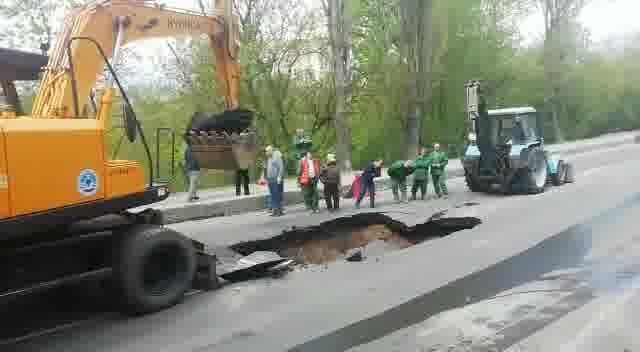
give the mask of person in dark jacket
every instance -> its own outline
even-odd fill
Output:
[[[365,169],[362,174],[360,178],[360,193],[357,197],[356,204],[356,208],[359,208],[362,200],[368,191],[370,195],[370,204],[371,208],[375,208],[375,184],[374,179],[381,176],[381,169],[383,165],[383,159],[379,159],[374,161],[369,165]]]
[[[341,182],[341,177],[339,168],[337,167],[337,163],[334,154],[328,154],[327,159],[327,165],[321,170],[320,179],[324,186],[324,196],[328,211],[334,211],[339,210],[339,206]]]
[[[197,161],[193,156],[190,143],[186,140],[186,147],[184,156],[185,162],[185,171],[189,181],[188,198],[187,200],[190,202],[196,201],[200,199],[197,195],[197,190],[198,182],[200,175],[200,167]],[[195,131],[191,130],[187,133],[194,136]]]
[[[250,195],[249,186],[249,170],[247,169],[238,169],[237,171],[236,169],[235,180],[236,192],[236,196],[240,196],[241,194],[241,185],[242,187],[243,185],[244,195]]]

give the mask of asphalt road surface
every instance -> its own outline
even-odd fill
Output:
[[[189,294],[183,303],[164,312],[128,320],[114,313],[95,313],[86,320],[68,319],[64,328],[31,332],[27,337],[0,345],[0,351],[151,351],[155,352],[258,351],[562,351],[632,351],[640,349],[639,339],[634,337],[633,326],[639,326],[640,233],[636,232],[640,211],[640,158],[640,146],[630,145],[573,156],[577,183],[550,188],[543,194],[527,196],[497,196],[466,192],[462,178],[449,181],[450,198],[394,205],[385,192],[377,210],[409,225],[425,222],[432,214],[446,210],[445,216],[472,216],[483,220],[481,225],[404,249],[366,258],[363,262],[336,261],[327,265],[301,268],[282,278],[271,278],[226,285],[215,292]],[[312,215],[300,207],[287,209],[287,216],[275,219],[259,213],[179,224],[171,226],[219,250],[238,242],[275,236],[291,226],[315,225],[332,217],[354,214],[352,201],[346,200],[340,215],[324,213]],[[61,312],[79,310],[77,302],[53,305]],[[21,316],[2,316],[5,324],[20,325]],[[38,319],[35,313],[28,319]]]

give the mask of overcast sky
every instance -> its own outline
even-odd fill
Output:
[[[581,22],[586,25],[591,32],[593,41],[599,41],[608,37],[635,32],[640,32],[640,0],[591,0],[591,2],[584,11],[581,16]],[[541,14],[537,13],[529,18],[523,23],[522,32],[528,39],[532,39],[541,36],[543,28],[543,20]]]
[[[584,11],[581,17],[581,21],[592,31],[592,38],[596,41],[603,39],[611,35],[623,34],[636,31],[640,31],[640,0],[590,0],[590,3]],[[528,37],[535,37],[541,35],[542,31],[543,21],[540,13],[537,13],[526,20],[523,24],[523,33]],[[196,9],[196,0],[160,0],[160,2],[166,2],[168,5],[183,8]],[[310,2],[317,2],[321,0],[306,0]],[[442,1],[456,1],[454,0],[439,0]]]

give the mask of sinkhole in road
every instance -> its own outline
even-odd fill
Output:
[[[470,229],[480,224],[481,220],[474,217],[433,217],[427,221],[413,226],[408,226],[382,213],[362,213],[351,216],[337,218],[322,223],[318,225],[284,231],[281,235],[262,240],[243,242],[232,245],[230,249],[243,255],[248,255],[257,251],[273,251],[284,257],[294,258],[298,264],[324,264],[338,260],[359,261],[369,257],[375,257],[391,251],[401,250],[423,242],[430,239],[444,237],[461,230]]]

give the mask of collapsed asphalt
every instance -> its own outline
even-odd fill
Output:
[[[481,220],[474,217],[460,217],[442,218],[438,216],[431,218],[427,221],[413,226],[409,226],[382,213],[361,213],[350,216],[342,217],[326,221],[318,225],[284,231],[282,234],[267,239],[241,242],[230,246],[232,250],[243,255],[248,255],[257,251],[273,251],[284,257],[293,257],[301,264],[323,264],[343,258],[348,258],[352,249],[361,248],[366,253],[372,251],[376,254],[382,254],[387,251],[403,249],[423,242],[430,239],[444,237],[461,230],[470,229],[480,224]],[[376,250],[371,247],[381,247]]]

